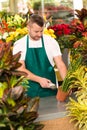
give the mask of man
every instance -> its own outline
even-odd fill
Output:
[[[14,54],[20,51],[21,51],[21,56],[20,61],[22,64],[21,68],[19,69],[27,73],[29,75],[27,76],[29,79],[29,85],[30,87],[27,92],[28,96],[33,97],[37,96],[44,97],[49,96],[56,95],[57,89],[56,90],[52,90],[50,86],[50,83],[52,83],[56,84],[56,78],[54,70],[54,66],[55,64],[58,69],[63,80],[65,78],[67,71],[66,67],[62,59],[61,52],[58,44],[56,40],[51,37],[47,35],[43,34],[44,26],[44,21],[42,17],[37,14],[32,14],[34,15],[31,15],[30,19],[27,25],[27,26],[29,33],[27,36],[25,36],[16,42],[14,46],[13,52]]]

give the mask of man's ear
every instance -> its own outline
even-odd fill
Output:
[[[30,29],[30,25],[28,23],[27,28],[29,32]]]

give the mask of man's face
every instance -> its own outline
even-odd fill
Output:
[[[42,36],[44,27],[41,27],[35,23],[31,24],[29,24],[28,27],[29,35],[32,40],[39,40],[41,37]]]

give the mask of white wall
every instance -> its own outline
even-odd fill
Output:
[[[83,7],[83,0],[73,0],[73,7],[75,12],[75,9],[81,10]],[[76,17],[76,16],[75,15],[75,17]]]

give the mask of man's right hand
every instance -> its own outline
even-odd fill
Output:
[[[39,84],[40,84],[42,88],[50,88],[49,82],[50,83],[52,82],[48,79],[44,78],[40,78],[39,80]]]

